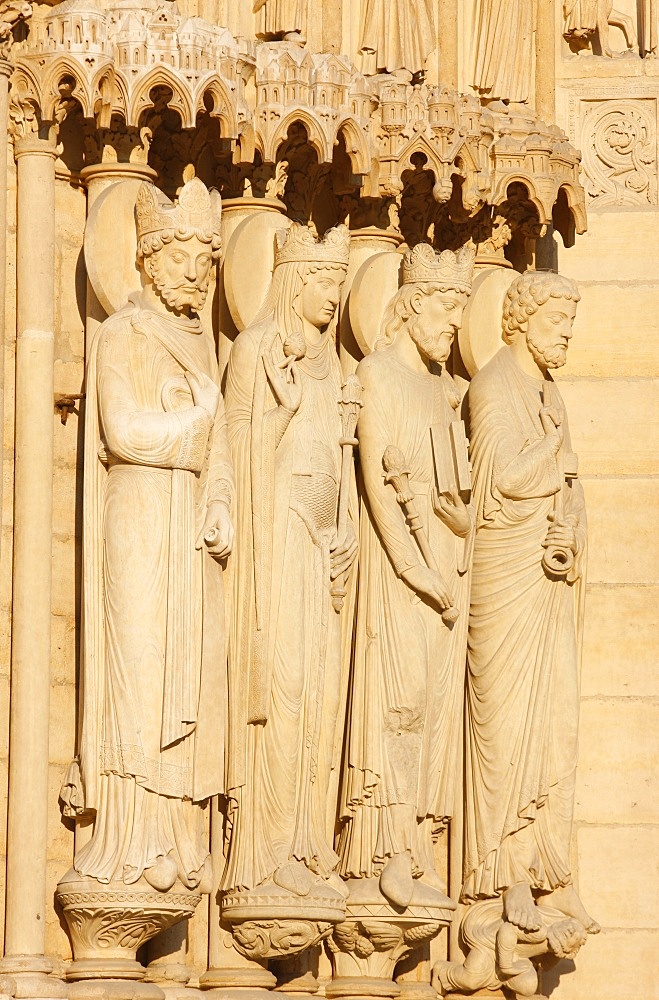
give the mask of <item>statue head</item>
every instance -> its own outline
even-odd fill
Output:
[[[461,325],[463,311],[470,293],[475,253],[473,249],[464,247],[456,253],[447,249],[438,254],[429,244],[421,243],[405,254],[403,261],[403,284],[387,307],[383,323],[384,336],[377,346],[381,348],[390,345],[405,331],[414,342],[422,355],[429,360],[444,363],[448,358],[454,337]]]
[[[176,204],[171,203],[154,185],[145,182],[139,188],[135,208],[137,235],[137,260],[144,288],[151,287],[166,309],[175,313],[198,313],[203,306],[207,295],[212,265],[219,258],[221,246],[219,230],[220,214],[220,197],[217,191],[209,192],[201,180],[193,177],[183,185]]]
[[[572,335],[572,328],[580,298],[577,285],[573,280],[558,274],[549,272],[528,272],[514,279],[506,294],[503,311],[503,340],[510,345],[519,345],[521,337],[536,364],[543,371],[560,367],[565,364],[568,345]]]
[[[347,271],[350,243],[349,230],[343,225],[329,230],[321,241],[316,239],[309,227],[293,222],[289,229],[276,232],[274,273],[270,290],[258,318],[274,313],[277,329],[284,340],[310,326],[319,331],[326,329],[335,317]]]

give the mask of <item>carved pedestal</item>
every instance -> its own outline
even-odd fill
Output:
[[[146,969],[136,959],[137,950],[147,941],[179,921],[191,917],[202,896],[188,891],[181,887],[181,891],[157,892],[143,878],[131,886],[120,883],[102,884],[90,879],[67,877],[58,886],[57,897],[66,918],[72,941],[74,960],[68,971],[67,978],[74,981],[98,981],[99,995],[133,995],[136,989],[129,983],[144,980]],[[156,985],[144,986],[138,991],[140,996],[161,1000],[163,993]],[[89,991],[75,989],[76,994],[86,995]],[[114,990],[109,984],[113,982],[118,983]]]
[[[442,927],[450,924],[453,911],[433,906],[410,906],[402,910],[394,909],[380,892],[378,878],[347,881],[350,893],[347,905],[346,920],[335,927],[329,942],[332,955],[333,979],[325,991],[329,1000],[347,1000],[351,998],[398,998],[401,994],[401,988],[393,979],[396,964],[416,947],[436,936]]]
[[[249,892],[234,891],[225,895],[222,902],[222,917],[231,926],[236,949],[248,958],[260,960],[283,958],[295,955],[317,944],[329,935],[333,926],[345,920],[345,901],[339,892],[321,878],[309,876],[308,880],[296,890],[280,884],[273,879]]]

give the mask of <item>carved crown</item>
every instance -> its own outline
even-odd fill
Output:
[[[348,228],[344,225],[329,229],[322,240],[317,240],[309,228],[301,224],[293,222],[289,229],[277,231],[275,235],[275,266],[287,262],[321,262],[338,264],[347,267],[349,259],[350,237]]]
[[[199,178],[193,177],[184,184],[179,194],[177,203],[173,203],[150,182],[143,182],[138,191],[135,208],[135,216],[138,242],[148,235],[172,229],[182,238],[188,238],[194,234],[203,242],[220,246],[220,228],[221,200],[218,191],[210,192]]]
[[[447,249],[438,254],[428,243],[419,243],[413,249],[406,252],[403,261],[403,283],[422,282],[440,282],[446,285],[471,287],[473,267],[476,255],[474,249],[464,246],[457,253]]]

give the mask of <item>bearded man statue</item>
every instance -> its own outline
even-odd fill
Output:
[[[219,197],[194,177],[185,184],[175,206],[151,184],[142,184],[136,201],[137,255],[143,290],[101,325],[91,347],[87,371],[83,561],[83,632],[81,731],[78,759],[62,792],[69,813],[91,813],[95,819],[91,839],[76,851],[73,868],[61,881],[58,893],[71,927],[76,960],[96,962],[98,975],[140,976],[135,949],[162,928],[191,913],[201,893],[210,891],[210,867],[202,807],[207,799],[223,790],[226,686],[223,562],[232,547],[233,531],[230,516],[234,482],[213,338],[203,330],[199,314],[207,295],[211,270],[220,253]],[[114,949],[95,948],[89,921],[72,903],[71,883],[90,913],[99,908],[111,930],[114,893],[124,908],[116,912],[118,941]],[[86,901],[81,885],[105,900],[104,904]],[[135,924],[133,936],[122,930],[122,922]]]
[[[356,369],[363,388],[363,407],[356,427],[363,487],[360,523],[360,578],[339,845],[342,874],[356,891],[355,879],[375,879],[383,896],[395,907],[455,908],[435,868],[433,841],[454,813],[468,614],[469,566],[472,519],[454,477],[443,478],[443,467],[454,467],[451,441],[458,443],[460,392],[445,367],[470,293],[474,253],[470,250],[435,252],[429,244],[419,244],[403,258],[403,283],[384,313],[382,339]],[[392,467],[391,454],[399,453],[399,468]],[[406,478],[404,490],[395,481],[402,472]],[[423,533],[425,546],[414,540]]]
[[[586,546],[586,519],[582,487],[576,478],[576,457],[571,452],[566,411],[550,372],[564,365],[580,293],[572,280],[550,273],[527,273],[515,279],[506,295],[503,320],[504,347],[472,380],[468,394],[477,526],[474,553],[468,651],[465,819],[464,899],[473,900],[501,896],[504,919],[528,933],[542,926],[536,906],[538,899],[580,922],[588,933],[598,929],[574,890],[570,859],[570,843],[577,755],[580,638],[582,629]]]

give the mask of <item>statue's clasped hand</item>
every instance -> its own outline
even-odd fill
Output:
[[[563,521],[558,521],[554,513],[550,513],[547,518],[551,523],[544,540],[542,543],[543,548],[553,547],[570,551],[575,555],[577,551],[577,541],[574,526],[569,520]]]
[[[456,488],[452,487],[449,492],[440,493],[433,487],[431,494],[431,499],[434,512],[451,531],[459,537],[467,537],[472,526],[469,511]]]
[[[453,607],[453,597],[449,590],[447,585],[438,571],[419,563],[402,571],[401,578],[421,598],[427,601],[441,612]]]
[[[215,418],[219,402],[220,394],[220,389],[212,379],[204,373],[197,373],[190,371],[185,371],[185,378],[190,388],[194,405],[203,408],[209,416],[212,422]]]
[[[210,555],[218,561],[226,558],[232,550],[234,539],[234,529],[228,509],[224,503],[219,502],[209,504],[203,526],[197,537],[196,548],[200,550],[203,544]]]
[[[553,406],[545,406],[540,410],[539,415],[545,437],[554,455],[557,455],[563,443],[564,432],[562,424],[562,417],[560,411]]]
[[[344,573],[348,573],[354,562],[357,555],[358,547],[358,541],[352,526],[349,522],[345,537],[341,540],[335,538],[330,548],[331,557],[330,562],[330,576],[331,580],[335,580]]]

